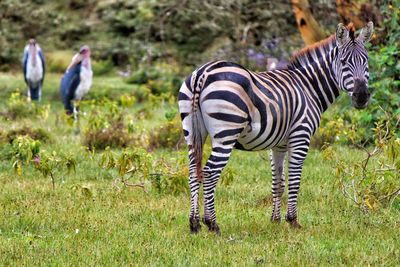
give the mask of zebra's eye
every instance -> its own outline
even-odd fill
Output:
[[[345,59],[343,58],[341,58],[340,61],[342,65],[345,65],[346,63]]]

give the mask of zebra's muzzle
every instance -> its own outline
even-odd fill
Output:
[[[368,89],[366,82],[360,79],[355,79],[354,84],[354,88],[350,95],[351,95],[352,100],[352,104],[355,108],[360,109],[367,107],[371,95]]]

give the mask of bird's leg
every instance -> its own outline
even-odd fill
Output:
[[[75,133],[78,134],[80,133],[80,128],[79,111],[79,99],[78,101],[74,101],[74,106],[73,110],[74,118],[74,124],[76,125],[76,129]]]

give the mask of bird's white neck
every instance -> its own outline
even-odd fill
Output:
[[[36,57],[37,53],[37,49],[35,45],[30,45],[29,47],[29,51],[31,59],[31,63],[33,67],[36,67],[37,62]]]

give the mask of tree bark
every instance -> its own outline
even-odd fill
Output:
[[[325,38],[326,36],[324,32],[318,23],[313,16],[311,12],[310,7],[308,0],[291,0],[293,11],[295,15],[297,26],[306,45],[310,45],[321,40]]]

